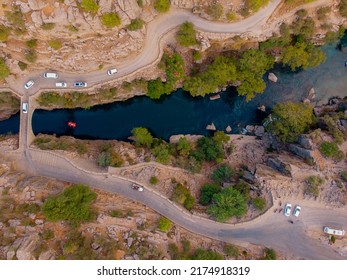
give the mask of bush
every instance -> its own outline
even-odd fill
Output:
[[[45,201],[42,206],[42,212],[46,219],[52,221],[57,221],[62,220],[69,221],[73,225],[77,225],[85,221],[90,221],[95,216],[91,208],[91,203],[95,200],[97,195],[87,186],[81,184],[77,184],[67,188],[61,194],[53,196],[48,197]]]
[[[5,26],[0,24],[0,42],[6,42],[8,39],[9,33],[10,35],[10,30],[9,28]]]
[[[40,210],[40,206],[38,204],[34,203],[22,203],[24,204],[19,204],[16,208],[16,212],[18,213],[22,213],[26,212],[27,213],[31,213],[35,214],[39,212]]]
[[[260,211],[264,211],[266,209],[267,205],[266,200],[264,198],[260,197],[257,197],[252,200],[252,204],[256,209]]]
[[[193,208],[195,201],[195,200],[191,195],[189,189],[184,186],[181,184],[177,184],[177,185],[174,190],[172,197],[172,200],[184,206],[187,210],[191,210]]]
[[[203,137],[197,140],[197,148],[194,152],[193,154],[196,159],[201,162],[202,161],[212,161],[219,162],[223,159],[224,155],[224,152],[222,146],[213,139],[208,137]]]
[[[177,33],[176,36],[178,43],[182,46],[188,47],[189,46],[196,45],[198,42],[196,38],[196,32],[194,28],[194,25],[190,22],[183,22],[185,23],[181,24]]]
[[[231,11],[229,11],[226,15],[227,20],[231,22],[232,21],[236,20],[237,17],[235,12]]]
[[[264,252],[265,255],[263,259],[266,260],[275,260],[277,259],[277,255],[275,251],[273,250],[274,249],[266,248]]]
[[[37,57],[36,52],[32,49],[31,49],[27,51],[25,55],[25,59],[29,62],[31,63],[35,63],[37,59]]]
[[[61,48],[62,46],[62,42],[59,40],[50,40],[48,43],[50,47],[54,49],[55,50],[57,50]]]
[[[80,7],[81,7],[83,11],[93,14],[95,14],[97,13],[99,9],[99,5],[93,0],[82,0],[80,3]]]
[[[230,244],[226,244],[224,247],[224,251],[227,256],[230,256],[236,258],[240,255],[240,252],[238,248],[234,245]]]
[[[35,39],[31,39],[27,41],[26,44],[28,48],[33,49],[37,47],[37,41],[39,40]]]
[[[152,99],[159,99],[162,95],[166,94],[170,94],[173,89],[173,85],[169,83],[163,83],[160,78],[155,79],[157,80],[152,80],[148,81],[147,86],[147,96],[151,98]]]
[[[345,0],[340,0],[340,2],[339,7],[338,5],[340,15],[346,18],[347,18],[347,1]]]
[[[341,171],[340,175],[342,179],[346,182],[347,182],[347,170],[343,170],[345,171]]]
[[[55,25],[55,23],[43,23],[41,26],[42,29],[45,30],[50,30],[54,29]]]
[[[316,187],[323,185],[325,181],[324,178],[323,178],[319,176],[309,176],[306,180],[307,184],[310,184],[308,185]]]
[[[0,58],[0,80],[4,79],[10,75],[10,71],[7,66],[4,59],[2,58]]]
[[[20,6],[13,6],[12,9],[14,10],[10,11],[5,11],[5,16],[8,21],[11,25],[12,31],[13,29],[16,34],[23,34],[26,32],[25,21],[22,13],[19,7]]]
[[[120,167],[124,164],[124,160],[123,159],[119,153],[115,151],[111,145],[107,145],[103,150],[101,147],[101,151],[98,157],[97,161],[99,166],[105,167],[109,166],[116,167]]]
[[[55,236],[54,232],[50,229],[47,229],[45,230],[41,233],[39,234],[42,239],[45,240],[50,240],[54,238]]]
[[[132,31],[138,30],[143,28],[144,22],[141,18],[135,18],[137,19],[132,19],[130,24],[127,25],[127,29],[131,30]]]
[[[117,13],[111,12],[110,13],[106,13],[102,15],[102,23],[105,27],[110,28],[114,28],[116,26],[120,26],[121,24],[121,19]]]
[[[131,132],[135,140],[136,144],[136,145],[143,146],[149,148],[153,142],[154,139],[150,132],[149,132],[147,128],[137,127],[139,128],[133,128]]]
[[[182,137],[181,137],[177,143],[177,144],[176,148],[179,155],[182,156],[189,156],[190,153],[192,148],[191,149],[191,145],[187,139],[188,138]]]
[[[113,217],[119,218],[123,218],[125,217],[124,213],[120,210],[116,209],[110,211],[110,216]]]
[[[222,184],[225,182],[229,182],[231,178],[235,176],[235,171],[227,164],[223,164],[219,167],[212,173],[211,178],[216,182],[220,184]]]
[[[167,83],[174,85],[178,82],[183,80],[184,76],[184,69],[185,65],[182,56],[177,53],[176,53],[169,55],[165,55],[165,70],[167,79]]]
[[[199,203],[203,205],[209,205],[212,201],[213,196],[216,194],[221,192],[221,188],[220,186],[216,184],[211,184],[207,183],[203,185],[200,190],[200,198]]]
[[[331,8],[327,6],[323,7],[318,8],[317,13],[318,19],[321,21],[326,19],[327,18],[327,14],[331,11]]]
[[[160,231],[165,232],[169,232],[172,227],[172,224],[170,220],[165,217],[163,217],[159,219],[158,223],[158,227]]]
[[[193,60],[196,62],[201,60],[202,59],[202,55],[201,52],[197,51],[198,50],[193,50],[192,55]]]
[[[320,192],[320,190],[318,186],[310,185],[308,185],[305,192],[308,196],[309,195],[313,196],[317,198],[319,196]]]
[[[223,14],[223,6],[219,3],[214,3],[208,7],[207,13],[215,20],[216,20],[220,19]]]
[[[170,8],[170,1],[168,0],[156,0],[154,4],[154,8],[155,8],[157,12],[162,13],[168,12]]]
[[[150,184],[155,185],[157,184],[159,180],[158,179],[156,176],[152,176],[150,179]]]
[[[325,157],[332,158],[339,161],[344,159],[345,157],[345,156],[338,146],[335,142],[324,141],[320,146],[319,149],[320,151]]]
[[[224,260],[224,257],[220,254],[216,252],[211,250],[208,250],[201,248],[196,249],[196,250],[191,258],[193,260]]]

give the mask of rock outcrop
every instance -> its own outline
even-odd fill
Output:
[[[216,128],[213,122],[211,124],[206,126],[206,130],[210,130],[215,131],[216,129]]]
[[[291,169],[290,165],[284,162],[279,158],[270,158],[272,157],[268,158],[268,166],[269,166],[275,170],[283,175],[287,176],[291,176]]]
[[[269,80],[275,83],[277,83],[278,79],[278,77],[273,73],[269,73],[268,78]]]

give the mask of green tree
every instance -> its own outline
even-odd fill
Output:
[[[223,222],[234,216],[238,217],[242,217],[247,211],[247,205],[245,197],[237,190],[231,187],[228,187],[213,196],[213,205],[210,206],[207,212],[215,218],[218,222]]]
[[[182,56],[177,53],[173,53],[175,54],[168,55],[166,56],[165,61],[165,68],[167,80],[167,82],[174,85],[175,84],[183,79],[184,75],[184,61],[182,57]]]
[[[46,219],[54,222],[60,220],[65,221],[69,221],[72,225],[77,225],[82,222],[86,221],[90,221],[94,216],[91,207],[92,202],[95,200],[97,195],[87,186],[79,184],[66,188],[61,194],[55,196],[51,196],[46,199],[42,206],[42,212]]]
[[[221,192],[221,187],[219,186],[220,185],[207,183],[203,185],[200,190],[200,198],[199,203],[203,205],[207,205],[211,204],[213,196],[213,195],[218,193]]]
[[[207,250],[202,248],[198,248],[194,253],[191,258],[193,260],[224,260],[224,256],[216,252],[211,250]]]
[[[96,0],[82,0],[80,3],[80,7],[81,7],[83,11],[93,14],[95,14],[97,13],[99,9],[99,5],[94,1]]]
[[[147,86],[147,96],[151,98],[152,99],[159,99],[162,95],[166,94],[170,94],[173,89],[173,85],[171,83],[167,82],[168,83],[163,83],[160,78],[155,79],[157,80],[152,80],[148,81]]]
[[[194,25],[190,22],[187,21],[182,24],[181,24],[177,33],[176,36],[178,43],[182,46],[188,47],[193,45],[197,45],[198,43],[197,39],[196,38],[196,32],[194,28]]]
[[[154,139],[150,132],[149,132],[147,128],[139,127],[138,128],[134,128],[131,132],[134,138],[137,145],[144,146],[148,148],[150,147],[153,142]]]
[[[0,80],[2,80],[9,76],[10,74],[10,72],[5,62],[4,58],[0,58]]]
[[[133,31],[137,30],[142,29],[143,25],[144,25],[144,21],[140,18],[134,18],[136,19],[132,19],[130,24],[127,25],[127,29]]]
[[[252,204],[256,209],[260,211],[264,211],[266,208],[267,204],[265,199],[261,197],[257,197],[252,200]]]
[[[203,137],[197,140],[197,148],[194,152],[193,154],[195,158],[199,161],[214,161],[219,162],[223,159],[224,155],[224,152],[222,146],[213,139],[208,137]]]
[[[276,104],[273,108],[273,112],[271,116],[270,123],[266,127],[272,134],[276,136],[283,142],[291,142],[296,141],[300,134],[301,134],[308,130],[308,129],[313,122],[313,111],[311,106],[301,103],[285,102],[287,103],[280,103]]]
[[[191,210],[193,208],[195,201],[194,197],[192,197],[188,188],[179,183],[180,184],[177,184],[172,195],[172,200],[184,206],[187,210]]]
[[[242,56],[239,62],[239,67],[241,71],[245,71],[252,72],[256,74],[262,75],[268,70],[273,67],[274,63],[275,62],[273,57],[269,55],[268,55],[262,51],[254,49],[250,50],[248,50],[242,53]]]
[[[208,7],[207,12],[214,20],[216,20],[220,19],[223,14],[223,6],[219,3],[213,3]]]
[[[184,156],[189,156],[191,149],[191,145],[187,139],[186,137],[181,137],[177,143],[177,144],[176,148],[179,155]]]
[[[237,87],[237,91],[239,96],[245,96],[247,102],[254,98],[256,93],[260,94],[264,92],[266,85],[264,81],[260,75],[257,75],[251,72],[243,71],[239,73],[238,79],[241,83],[241,85]]]
[[[157,162],[165,164],[169,163],[170,159],[170,153],[168,145],[164,144],[165,143],[160,143],[160,144],[155,146],[152,150],[152,152],[155,157]]]
[[[114,28],[116,26],[120,26],[121,24],[121,19],[118,14],[119,13],[111,12],[110,13],[106,13],[102,15],[102,23],[105,27],[110,28]]]
[[[223,164],[220,166],[212,173],[211,178],[216,182],[220,184],[222,184],[225,182],[231,181],[230,180],[231,178],[235,176],[235,171],[227,164]]]
[[[170,220],[165,217],[163,217],[159,219],[158,223],[158,227],[160,231],[165,232],[169,232],[172,227],[172,224]]]
[[[154,4],[154,8],[160,13],[164,13],[169,11],[170,7],[170,1],[168,0],[156,0]]]
[[[223,131],[216,131],[213,136],[213,141],[214,139],[217,143],[221,144],[225,144],[228,143],[229,139],[230,141],[230,136],[228,135]]]

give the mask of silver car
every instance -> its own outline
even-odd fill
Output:
[[[284,211],[284,215],[288,217],[289,217],[291,213],[292,205],[289,203],[288,202],[285,206]]]
[[[294,209],[293,214],[296,218],[297,217],[299,216],[301,211],[301,207],[297,205]]]
[[[30,88],[34,85],[34,81],[33,80],[29,80],[24,86],[25,89],[29,89]]]

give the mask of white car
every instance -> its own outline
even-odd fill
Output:
[[[324,232],[329,234],[342,236],[345,235],[345,231],[343,230],[338,230],[330,228],[325,226],[323,229]]]
[[[29,89],[30,88],[34,85],[34,81],[33,80],[29,80],[24,86],[25,89]]]
[[[63,82],[58,82],[54,85],[56,85],[56,87],[65,87],[63,88],[67,87],[67,83]]]
[[[133,183],[132,185],[132,189],[142,192],[144,190],[143,187],[140,186],[140,185]]]
[[[118,72],[116,68],[114,68],[107,71],[108,76],[109,75],[113,75],[117,73]]]
[[[28,103],[23,103],[22,106],[22,112],[26,114],[28,111]]]
[[[291,213],[292,205],[289,203],[288,202],[285,206],[284,211],[284,215],[288,217],[289,217]]]
[[[301,211],[301,207],[297,205],[294,209],[293,214],[296,218],[297,217],[299,216]]]

